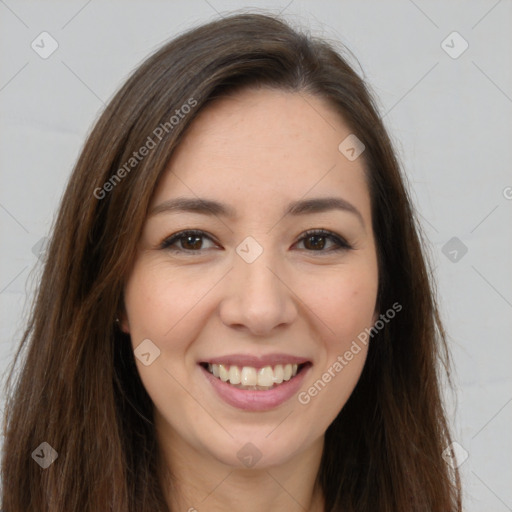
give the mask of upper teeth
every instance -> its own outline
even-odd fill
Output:
[[[245,366],[241,368],[233,365],[229,366],[221,364],[208,364],[208,369],[214,376],[219,378],[225,382],[229,381],[232,384],[239,384],[249,386],[272,386],[274,383],[279,384],[284,381],[288,381],[291,377],[296,375],[298,370],[298,364],[293,364],[277,365],[273,367],[267,366],[257,369],[253,367]]]

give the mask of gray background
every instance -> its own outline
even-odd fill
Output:
[[[512,298],[511,231],[512,191],[512,1],[488,1],[314,1],[245,2],[217,0],[169,1],[137,1],[27,2],[0,0],[0,173],[0,259],[0,372],[5,372],[19,340],[34,284],[41,270],[37,259],[38,244],[48,233],[64,187],[88,131],[101,110],[134,67],[167,40],[190,27],[236,10],[254,7],[284,13],[291,22],[307,26],[315,34],[342,42],[353,52],[372,88],[405,168],[434,260],[443,316],[449,334],[456,370],[456,393],[447,395],[456,441],[470,454],[460,467],[465,484],[465,511],[512,511],[511,428],[512,406],[511,365]],[[58,49],[44,60],[30,45],[45,30],[58,42]],[[464,42],[449,34],[456,30],[470,46],[457,59],[450,56],[461,51]]]

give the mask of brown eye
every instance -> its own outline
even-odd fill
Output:
[[[313,230],[307,231],[299,241],[303,243],[305,248],[309,251],[326,253],[327,252],[343,250],[348,250],[352,248],[345,240],[331,232],[320,229],[318,230]],[[330,249],[324,250],[328,242],[332,244]]]
[[[189,250],[198,250],[200,249],[202,244],[202,240],[200,236],[196,235],[188,235],[181,238],[181,244],[182,248]]]
[[[319,249],[323,249],[325,246],[326,241],[325,240],[326,237],[318,235],[312,235],[305,238],[304,239],[305,248],[314,250]]]
[[[176,233],[164,240],[160,245],[160,249],[167,249],[173,252],[192,253],[198,253],[205,249],[203,245],[206,239],[212,241],[210,237],[203,232],[198,230],[188,230]]]

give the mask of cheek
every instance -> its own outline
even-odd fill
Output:
[[[310,307],[324,324],[326,336],[325,341],[327,346],[331,349],[340,350],[361,332],[372,325],[374,320],[378,284],[377,279],[377,274],[372,267],[351,268],[347,267],[315,281],[315,286],[310,294]],[[303,283],[307,287],[308,283]]]
[[[190,359],[188,350],[201,328],[201,323],[197,317],[197,312],[202,304],[201,299],[214,284],[208,282],[212,278],[207,278],[187,272],[171,271],[165,263],[145,260],[136,264],[125,286],[124,295],[125,308],[129,323],[129,332],[133,349],[136,350],[143,340],[149,339],[159,350],[158,356],[153,359],[155,349],[149,344],[152,362],[146,366],[136,357],[137,369],[144,386],[152,400],[159,409],[164,410],[169,407],[169,396],[173,398],[173,403],[184,407],[190,403],[190,395],[180,384],[190,378],[189,372],[195,365]]]
[[[192,272],[181,272],[167,268],[162,263],[148,264],[140,264],[134,268],[125,288],[125,302],[126,312],[129,319],[129,328],[133,340],[142,337],[158,340],[163,344],[168,338],[181,339],[180,332],[184,327],[192,328],[194,324],[190,319],[189,315],[201,301],[201,299],[214,283],[209,283],[210,279]]]
[[[346,403],[358,381],[366,360],[368,349],[368,340],[367,333],[374,323],[376,300],[378,285],[378,276],[374,266],[357,268],[353,267],[335,271],[328,279],[317,280],[317,285],[308,305],[316,313],[322,324],[321,349],[321,356],[317,366],[298,396],[298,402],[316,417],[323,418],[323,427],[327,428]]]

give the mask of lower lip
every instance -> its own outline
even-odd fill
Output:
[[[239,409],[250,411],[263,411],[275,408],[287,401],[298,391],[311,365],[308,364],[294,377],[269,390],[245,390],[239,389],[226,382],[216,377],[203,367],[199,365],[203,373],[221,399],[230,405]]]

